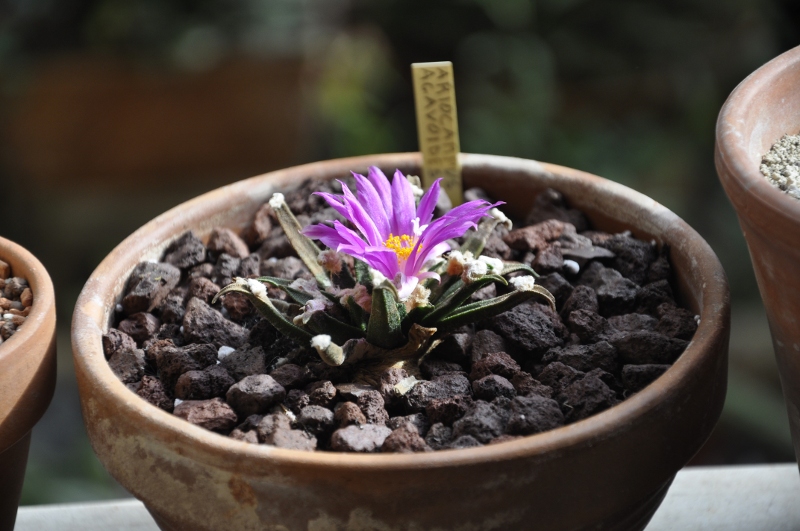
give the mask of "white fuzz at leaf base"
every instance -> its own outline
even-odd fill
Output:
[[[264,284],[254,279],[246,279],[247,285],[252,294],[259,298],[267,298],[267,292],[266,288]]]
[[[280,209],[285,202],[285,198],[283,194],[279,193],[274,193],[268,202],[270,206],[274,209]]]
[[[512,286],[519,291],[534,291],[535,280],[533,276],[521,276],[519,277],[511,278],[509,281]]]

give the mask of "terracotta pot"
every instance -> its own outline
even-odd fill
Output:
[[[85,423],[96,454],[114,477],[144,502],[162,529],[383,530],[516,529],[642,529],[658,506],[675,474],[704,443],[720,414],[725,395],[729,325],[728,289],[724,272],[709,246],[677,216],[653,201],[625,187],[575,170],[527,160],[481,155],[462,155],[465,186],[480,185],[495,197],[505,199],[514,215],[524,215],[537,192],[548,186],[561,190],[573,205],[583,209],[596,226],[612,232],[630,228],[639,237],[670,244],[679,295],[702,319],[695,337],[682,357],[657,381],[622,404],[586,420],[542,434],[485,447],[409,455],[365,455],[302,452],[240,442],[193,426],[134,396],[114,375],[104,359],[101,342],[129,274],[138,261],[159,257],[165,247],[188,228],[206,235],[215,225],[243,228],[255,211],[274,191],[295,185],[307,177],[340,178],[350,170],[365,171],[368,165],[419,173],[418,154],[391,154],[330,161],[291,168],[243,181],[192,200],[151,221],[118,246],[96,269],[78,299],[73,322],[73,349]]]
[[[777,57],[754,72],[734,90],[722,108],[717,122],[716,139],[716,165],[719,178],[736,212],[748,246],[759,288],[766,310],[789,417],[796,456],[800,457],[800,202],[775,188],[759,171],[762,156],[784,135],[800,133],[800,93],[797,89],[800,78],[800,46]]]
[[[22,247],[4,238],[0,238],[0,259],[11,265],[13,275],[26,278],[34,295],[34,302],[30,314],[18,331],[0,345],[0,479],[0,530],[9,531],[13,529],[21,493],[32,429],[47,409],[54,393],[56,374],[56,320],[54,291],[51,280],[44,267],[35,257]]]

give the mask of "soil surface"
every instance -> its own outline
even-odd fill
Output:
[[[11,337],[24,322],[29,314],[33,301],[33,295],[27,281],[23,278],[13,276],[13,272],[9,264],[0,259],[0,344]]]
[[[593,230],[583,213],[567,206],[559,193],[549,189],[538,196],[530,213],[513,231],[498,226],[482,254],[527,263],[543,276],[536,280],[556,296],[558,314],[544,303],[529,302],[493,318],[451,332],[420,364],[422,379],[408,391],[394,386],[408,376],[403,369],[387,369],[377,387],[352,383],[348,371],[322,363],[314,350],[285,337],[258,315],[243,294],[231,293],[212,306],[212,297],[235,276],[310,277],[265,203],[250,225],[241,235],[223,227],[214,230],[205,244],[190,231],[170,244],[160,262],[142,262],[134,269],[117,309],[115,324],[102,339],[111,370],[135,393],[154,405],[192,423],[242,441],[294,449],[357,452],[416,452],[473,447],[501,442],[567,425],[605,410],[644,388],[669,368],[691,340],[700,318],[675,303],[667,248],[633,238],[629,233],[611,234]],[[302,225],[341,218],[311,191],[341,192],[330,183],[308,182],[285,196]],[[498,294],[493,284],[473,295],[477,300]],[[466,199],[486,198],[482,189],[467,190]],[[284,292],[268,287],[270,297],[285,300]]]
[[[800,135],[785,135],[773,145],[768,153],[763,156],[760,171],[773,185],[796,199],[800,199]]]

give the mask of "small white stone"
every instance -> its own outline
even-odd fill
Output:
[[[174,401],[174,407],[176,407],[183,403],[183,400],[176,398]]]
[[[564,259],[564,268],[570,273],[574,275],[580,272],[580,268],[579,264],[576,261],[568,259]]]
[[[528,275],[526,276],[514,277],[509,280],[510,284],[516,289],[520,291],[533,291],[535,283],[535,277]]]
[[[393,386],[396,393],[401,396],[405,395],[409,391],[415,386],[418,381],[414,376],[410,376],[403,379]]]
[[[281,193],[274,193],[272,197],[271,197],[269,201],[269,205],[274,209],[278,209],[282,207],[285,203],[285,196]]]
[[[235,351],[235,349],[229,346],[222,346],[218,349],[218,353],[217,357],[221,360],[225,358],[233,352]]]
[[[699,315],[695,315],[694,317],[695,321],[698,326],[700,325],[701,320]]]
[[[179,331],[182,334],[184,334],[184,326],[180,326]]]
[[[12,319],[14,316],[13,314],[7,313],[5,314],[3,314],[3,319],[8,320]]]
[[[115,307],[115,312],[118,313],[122,313],[124,309],[122,305],[122,304],[117,303]]]

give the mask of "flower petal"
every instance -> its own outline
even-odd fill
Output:
[[[341,215],[346,219],[348,219],[348,212],[346,206],[340,201],[341,197],[330,193],[322,192],[314,192],[314,195],[317,195],[325,199],[332,208],[333,208]]]
[[[399,169],[397,170],[392,181],[392,202],[393,206],[392,231],[394,235],[411,235],[413,229],[411,220],[416,217],[415,201],[411,185]]]
[[[417,208],[417,215],[420,225],[426,225],[431,222],[434,210],[436,206],[440,192],[440,184],[441,178],[435,180],[431,186],[421,199],[418,207]]]
[[[391,231],[390,222],[379,194],[370,181],[361,174],[353,173],[357,186],[357,196],[358,200],[374,223],[383,241],[387,239]]]
[[[302,234],[312,239],[320,240],[323,244],[332,249],[337,249],[342,246],[346,245],[351,247],[360,245],[363,249],[367,246],[366,242],[353,231],[342,224],[338,221],[334,221],[334,227],[330,227],[322,224],[317,224],[308,226],[301,231]]]
[[[385,240],[381,236],[374,222],[356,197],[345,184],[343,184],[344,202],[348,210],[348,215],[344,216],[357,227],[370,245],[381,245]]]
[[[377,192],[383,205],[388,219],[391,220],[393,216],[392,199],[392,193],[389,181],[383,172],[375,166],[369,167],[368,178],[371,183]]]

